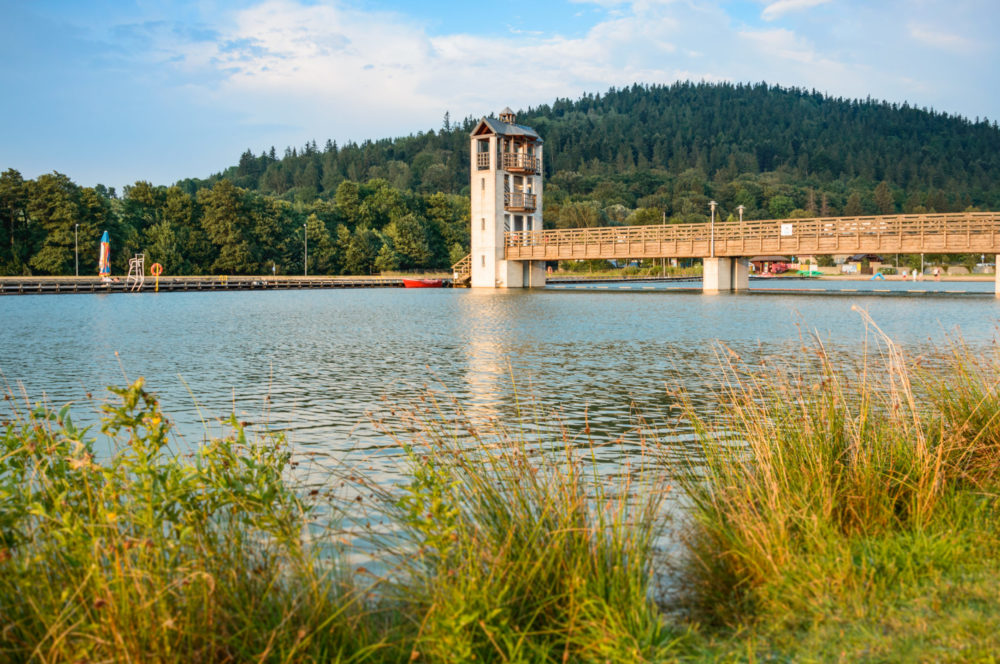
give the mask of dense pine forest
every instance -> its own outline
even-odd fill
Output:
[[[518,122],[535,127],[545,141],[545,226],[558,227],[707,221],[708,200],[718,200],[723,219],[743,204],[747,219],[1000,209],[1000,129],[995,121],[963,118],[897,103],[833,98],[814,92],[772,86],[680,83],[668,86],[633,86],[532,108],[518,113]],[[169,187],[139,181],[119,194],[107,186],[81,187],[58,171],[27,181],[10,168],[0,175],[0,219],[5,237],[0,245],[0,274],[73,274],[75,232],[81,247],[81,275],[96,271],[97,240],[104,229],[112,235],[114,270],[123,273],[130,255],[141,251],[171,274],[210,273],[228,274],[301,273],[303,234],[309,236],[309,273],[354,273],[446,267],[468,252],[468,134],[478,117],[453,123],[446,113],[440,129],[401,138],[344,144],[311,142],[300,148],[247,150],[236,165],[206,179],[185,179]]]

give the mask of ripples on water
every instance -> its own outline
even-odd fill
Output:
[[[721,296],[653,291],[546,290],[539,292],[374,289],[341,290],[0,297],[0,373],[15,390],[56,405],[76,401],[77,420],[96,419],[96,405],[85,397],[103,398],[105,386],[144,376],[188,445],[221,431],[215,419],[235,411],[240,419],[286,432],[294,445],[332,463],[359,458],[391,479],[399,452],[369,421],[368,412],[384,418],[390,405],[410,403],[429,387],[455,397],[472,417],[515,418],[515,391],[527,411],[542,414],[528,426],[540,432],[581,431],[586,421],[595,442],[624,441],[599,448],[598,456],[612,474],[622,454],[638,448],[637,436],[631,432],[640,418],[659,424],[670,418],[671,392],[683,387],[701,407],[710,408],[721,342],[748,361],[792,356],[803,344],[803,338],[814,330],[832,351],[857,354],[864,338],[863,323],[851,305],[866,308],[890,336],[918,353],[957,331],[971,345],[992,344],[1000,307],[993,298],[920,298],[751,295]]]

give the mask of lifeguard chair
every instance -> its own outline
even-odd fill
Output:
[[[145,273],[144,268],[144,254],[137,254],[129,260],[129,271],[126,280],[126,289],[132,292],[142,291]]]

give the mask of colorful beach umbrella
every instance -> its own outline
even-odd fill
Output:
[[[99,275],[103,278],[110,278],[110,245],[108,232],[104,231],[100,244],[99,257]]]

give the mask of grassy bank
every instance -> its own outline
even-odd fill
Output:
[[[632,278],[643,277],[696,277],[702,275],[702,266],[700,262],[687,267],[654,265],[642,267],[631,265],[618,268],[613,267],[606,261],[598,261],[560,261],[559,268],[549,275],[553,277]]]
[[[818,342],[795,370],[779,367],[748,367],[732,357],[724,371],[723,415],[708,422],[688,407],[685,414],[700,428],[704,461],[684,475],[681,482],[693,505],[685,525],[681,601],[691,619],[711,628],[704,631],[715,654],[837,661],[993,661],[1000,650],[1000,483],[1000,403],[996,357],[976,357],[958,344],[942,355],[912,362],[870,323],[874,338],[862,361],[852,365],[830,357]]]
[[[614,476],[602,475],[585,432],[539,442],[517,423],[475,422],[455,402],[431,400],[384,423],[405,452],[406,482],[390,488],[353,475],[331,479],[350,487],[340,500],[296,484],[295,462],[281,439],[248,440],[233,420],[233,435],[185,456],[170,450],[170,424],[141,382],[116,392],[99,428],[116,443],[112,455],[95,455],[95,429],[79,429],[67,411],[19,411],[3,432],[0,462],[0,659],[5,661],[544,662],[727,661],[989,661],[1000,648],[1000,402],[996,387],[1000,362],[953,347],[948,353],[912,361],[872,326],[874,337],[862,360],[830,357],[819,343],[780,366],[749,365],[731,353],[719,368],[719,410],[709,417],[675,394],[679,421],[695,428],[698,453],[679,463],[667,442],[637,438],[636,450]],[[347,568],[353,552],[335,527],[338,515],[356,512],[356,499],[364,499],[369,519],[389,526],[365,531],[366,551],[377,552],[378,566]],[[686,509],[668,520],[662,501],[675,495]],[[655,546],[669,531],[680,544],[667,552]],[[652,580],[667,577],[670,595]]]

